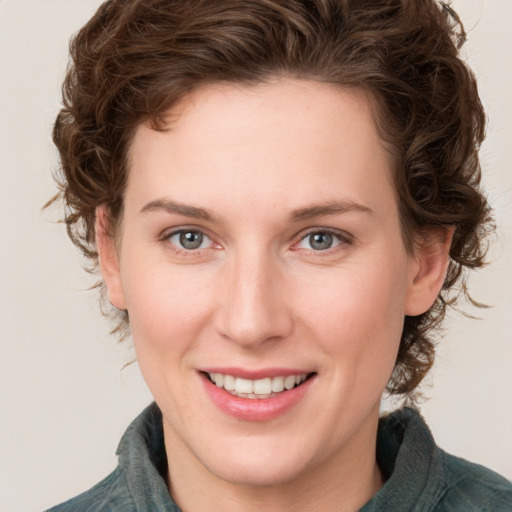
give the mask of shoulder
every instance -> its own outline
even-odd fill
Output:
[[[410,408],[404,408],[382,417],[379,424],[377,444],[377,460],[386,482],[382,488],[362,510],[366,512],[396,512],[401,511],[428,512],[512,512],[512,483],[496,473],[484,467],[448,454],[436,445],[432,434],[418,411]]]
[[[446,477],[442,502],[444,508],[447,512],[463,510],[467,512],[512,512],[512,483],[493,471],[480,465],[472,463],[464,459],[447,454],[443,450],[439,450]]]
[[[47,512],[110,512],[112,511],[127,512],[135,510],[134,504],[125,480],[119,467],[109,475],[90,489],[75,497],[67,501],[48,510]]]
[[[179,512],[179,509],[170,495],[164,475],[167,467],[167,461],[163,436],[163,430],[161,413],[154,403],[149,406],[131,423],[122,438],[117,451],[118,459],[118,466],[112,473],[89,490],[66,502],[51,509],[46,512],[150,512],[157,511]]]

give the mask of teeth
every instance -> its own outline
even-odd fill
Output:
[[[255,395],[267,394],[267,395],[271,393],[272,389],[271,388],[271,379],[269,378],[264,378],[266,379],[257,380],[253,381],[253,391]]]
[[[284,390],[284,377],[276,377],[272,379],[271,390],[276,393],[281,392]]]
[[[246,379],[240,378],[236,378],[235,385],[235,391],[237,394],[240,393],[245,393],[249,394],[253,393],[253,381]]]
[[[293,389],[291,388],[295,387],[295,376],[291,375],[293,376],[287,376],[284,380],[284,387],[288,390]]]
[[[234,377],[230,375],[225,375],[224,378],[224,388],[229,391],[234,391],[235,389],[235,381],[236,381],[235,377]]]
[[[241,397],[253,399],[260,398],[268,398],[285,390],[290,390],[303,382],[308,378],[306,373],[297,375],[283,376],[279,376],[272,378],[267,378],[255,380],[251,380],[217,373],[209,373],[210,380],[219,387],[222,387],[230,393]]]

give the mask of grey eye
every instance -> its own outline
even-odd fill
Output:
[[[328,249],[332,246],[333,240],[333,236],[329,233],[323,233],[319,232],[321,233],[316,233],[309,235],[309,243],[312,249],[317,250],[324,250]]]
[[[300,248],[317,251],[321,251],[330,249],[344,242],[341,236],[331,232],[327,231],[317,231],[309,234],[304,237],[300,242]]]
[[[200,231],[192,230],[180,230],[180,231],[173,232],[169,238],[170,243],[180,248],[188,250],[195,250],[203,248],[209,245],[211,241],[205,234]]]

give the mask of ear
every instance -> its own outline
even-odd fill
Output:
[[[118,253],[115,241],[110,233],[108,215],[104,206],[100,206],[96,209],[95,232],[95,237],[99,260],[100,269],[102,276],[107,288],[109,300],[112,305],[119,309],[126,309],[124,294],[121,277]]]
[[[453,227],[431,231],[427,236],[423,237],[412,258],[411,272],[405,306],[405,314],[409,316],[416,316],[426,312],[434,303],[440,291],[445,279],[449,261],[449,253],[454,231]]]

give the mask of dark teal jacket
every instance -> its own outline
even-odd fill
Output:
[[[407,407],[380,419],[377,446],[377,459],[386,481],[385,485],[359,512],[512,512],[512,484],[497,474],[483,467],[450,455],[437,447],[429,430],[419,413]],[[50,510],[49,512],[181,512],[169,494],[164,477],[167,466],[164,444],[161,413],[156,404],[152,404],[138,416],[128,428],[121,441],[117,453],[120,464],[110,475],[88,491]]]

